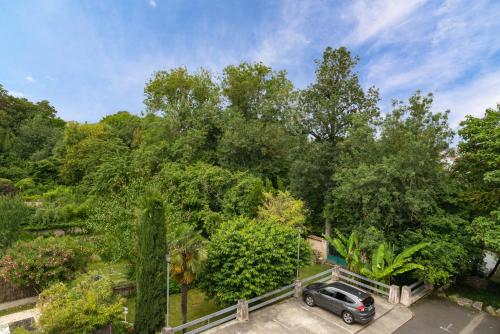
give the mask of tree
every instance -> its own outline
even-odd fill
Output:
[[[453,167],[456,172],[459,179],[465,186],[462,196],[465,202],[469,205],[473,215],[478,216],[485,216],[489,215],[491,211],[497,210],[500,206],[500,161],[498,157],[500,154],[500,133],[499,129],[500,119],[500,103],[495,109],[491,108],[485,111],[485,115],[481,118],[467,116],[465,120],[460,123],[461,127],[459,133],[462,139],[458,146],[458,155]]]
[[[265,200],[262,206],[259,207],[258,214],[258,220],[269,220],[273,221],[296,228],[299,227],[304,228],[306,217],[306,211],[304,207],[304,202],[293,198],[289,191],[279,191],[275,194],[268,192],[264,193]]]
[[[326,240],[333,246],[340,255],[346,262],[349,270],[359,272],[362,265],[360,249],[359,244],[359,239],[357,231],[353,231],[347,239],[344,235],[342,235],[336,228],[334,232],[338,235],[335,239],[325,235]]]
[[[405,249],[397,255],[394,254],[394,250],[388,243],[382,243],[378,248],[371,256],[371,265],[361,269],[362,274],[374,280],[390,282],[392,277],[413,270],[418,269],[423,270],[424,268],[422,265],[412,262],[412,257],[415,253],[428,246],[431,243],[421,243]]]
[[[221,305],[228,305],[236,303],[240,299],[249,299],[291,283],[294,279],[297,267],[297,241],[298,230],[272,221],[256,221],[248,218],[240,217],[224,223],[214,236],[213,235],[208,245],[208,258],[204,273],[199,283],[208,296]],[[301,257],[300,266],[310,262],[312,252],[306,241],[301,238],[299,243]]]
[[[500,211],[493,211],[490,216],[486,217],[478,217],[474,219],[468,229],[472,236],[472,241],[477,242],[481,245],[483,249],[488,250],[496,254],[497,254],[497,261],[494,267],[488,276],[490,277],[494,275],[500,265]]]
[[[166,265],[165,256],[167,252],[165,221],[165,213],[162,202],[158,194],[150,190],[143,196],[141,206],[138,225],[138,261],[137,276],[136,280],[137,284],[137,310],[135,322],[135,328],[138,333],[143,334],[154,334],[163,327],[165,318],[164,313],[166,309]]]
[[[78,279],[76,282],[68,283],[58,283],[45,290],[40,294],[40,298],[37,305],[41,313],[38,325],[42,333],[49,334],[70,334],[74,333],[89,334],[93,334],[99,329],[107,325],[112,325],[113,329],[113,333],[126,333],[126,327],[123,323],[123,313],[124,300],[119,298],[114,294],[112,281],[106,278],[99,278],[92,274],[86,274]]]
[[[34,211],[25,205],[20,197],[4,196],[0,195],[0,257],[5,249],[17,239],[22,228],[29,224]]]
[[[299,152],[306,152],[303,154],[299,154],[291,168],[290,175],[292,191],[307,202],[318,220],[322,217],[324,206],[329,199],[332,186],[332,176],[336,171],[340,154],[338,144],[343,141],[352,125],[354,116],[358,114],[363,115],[369,120],[378,115],[379,111],[377,105],[378,99],[378,92],[372,87],[365,93],[359,83],[358,74],[353,70],[360,59],[353,57],[346,48],[333,49],[329,47],[324,51],[322,59],[317,60],[316,81],[301,93],[298,107],[303,111],[307,134],[313,139],[304,143],[305,147]],[[330,220],[328,216],[325,222],[325,234],[330,235]]]
[[[169,245],[169,252],[171,256],[171,272],[175,281],[181,285],[181,311],[183,324],[187,322],[188,293],[189,287],[200,273],[206,260],[207,256],[205,245],[205,240],[201,235],[199,231],[195,231],[192,226],[184,223],[176,226],[171,225],[172,231],[168,233]]]

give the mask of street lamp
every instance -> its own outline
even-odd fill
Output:
[[[296,279],[299,280],[299,272],[300,254],[300,244],[301,228],[299,227],[297,227],[297,233],[298,231],[297,238],[297,262],[296,275]]]
[[[170,254],[167,253],[165,256],[165,259],[167,263],[167,307],[165,319],[165,327],[168,327],[169,315],[169,288],[170,270],[170,266],[171,258]]]

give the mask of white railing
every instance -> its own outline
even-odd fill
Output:
[[[346,281],[355,285],[359,288],[360,287],[369,291],[389,297],[391,288],[392,287],[384,283],[378,281],[372,280],[366,277],[350,271],[341,267],[337,267],[338,272],[339,273],[335,274],[336,269],[332,275],[333,280],[337,280],[335,279],[338,278],[338,280]]]
[[[406,305],[404,306],[409,306],[427,295],[433,289],[432,285],[428,284],[423,281],[419,280],[408,286],[403,286],[401,293],[401,304]]]

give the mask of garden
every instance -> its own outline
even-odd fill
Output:
[[[295,88],[284,72],[257,62],[226,66],[218,78],[206,70],[191,72],[183,67],[155,72],[145,86],[145,112],[138,116],[122,110],[91,124],[62,120],[48,101],[33,102],[11,95],[0,86],[0,282],[27,289],[40,296],[36,306],[42,314],[35,330],[38,334],[92,333],[111,326],[114,333],[156,334],[165,324],[168,270],[171,327],[289,284],[297,277],[311,276],[326,269],[306,241],[309,235],[324,236],[345,261],[348,269],[378,281],[403,285],[420,279],[437,287],[452,285],[453,293],[475,294],[475,298],[488,299],[488,291],[466,290],[459,283],[473,276],[488,281],[499,269],[498,255],[494,268],[483,268],[484,253],[500,254],[499,191],[500,106],[493,106],[481,117],[466,117],[455,134],[449,124],[447,111],[433,113],[433,96],[417,92],[405,102],[395,102],[391,111],[381,111],[378,89],[362,87],[356,70],[359,60],[345,48],[327,48],[316,64],[316,79],[308,88]],[[32,304],[1,313],[20,311]]]

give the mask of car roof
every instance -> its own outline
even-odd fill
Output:
[[[327,285],[338,289],[346,292],[357,297],[361,300],[363,300],[368,297],[370,297],[371,296],[367,293],[353,286],[340,282],[335,282]]]

